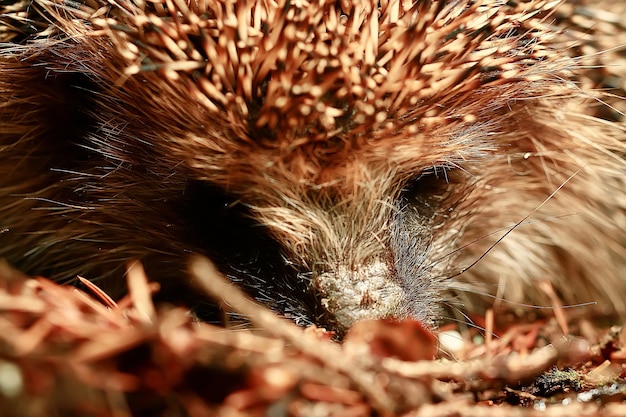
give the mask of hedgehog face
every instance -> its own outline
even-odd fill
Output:
[[[432,324],[435,295],[440,291],[444,268],[430,253],[444,233],[432,233],[434,222],[441,221],[465,190],[465,186],[452,187],[444,181],[426,195],[409,196],[411,187],[429,177],[444,176],[447,169],[482,160],[500,145],[489,138],[499,126],[491,120],[511,98],[529,94],[516,83],[542,58],[530,31],[518,36],[512,23],[525,14],[500,7],[426,2],[352,5],[324,1],[306,4],[290,3],[277,7],[251,2],[236,6],[208,2],[201,11],[196,4],[149,10],[123,19],[124,31],[117,20],[94,20],[109,32],[109,39],[123,55],[114,61],[128,63],[117,70],[128,74],[120,88],[130,97],[120,97],[124,104],[133,103],[136,114],[163,114],[161,131],[150,125],[131,133],[153,145],[164,168],[183,165],[193,178],[222,188],[249,208],[252,216],[281,246],[283,255],[301,271],[310,272],[310,289],[321,303],[326,320],[343,329],[357,319],[383,317],[414,317]],[[485,18],[475,19],[478,8]],[[157,91],[146,93],[146,84]],[[163,162],[162,154],[172,158]]]
[[[313,2],[140,1],[71,3],[53,0],[35,3],[51,26],[23,44],[7,47],[0,62],[0,98],[3,102],[2,158],[29,164],[29,169],[0,176],[2,212],[8,233],[0,234],[0,253],[28,271],[39,274],[50,263],[55,279],[85,272],[81,258],[93,260],[93,276],[110,269],[113,276],[127,259],[139,258],[165,280],[181,274],[183,260],[193,251],[207,254],[254,295],[297,321],[328,323],[341,331],[360,318],[414,317],[429,325],[436,321],[436,304],[447,290],[462,288],[467,281],[507,282],[510,298],[535,297],[521,288],[539,277],[573,277],[588,283],[592,272],[605,269],[603,283],[595,288],[616,306],[620,300],[605,290],[620,282],[618,268],[606,269],[622,256],[623,245],[616,236],[603,255],[590,257],[585,244],[570,246],[580,226],[601,242],[624,217],[624,203],[607,201],[624,184],[620,161],[605,156],[619,148],[605,126],[563,110],[573,87],[563,80],[572,61],[549,48],[551,31],[543,22],[556,2],[451,1]],[[573,208],[587,216],[564,227],[533,224],[498,244],[489,261],[474,265],[494,243],[493,231],[513,229],[583,166],[591,173],[576,175],[577,184],[561,190],[544,218],[556,218]],[[47,209],[36,225],[26,223],[21,212]],[[55,113],[71,123],[71,128],[56,126]]]

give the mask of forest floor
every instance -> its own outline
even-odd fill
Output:
[[[334,341],[332,333],[316,327],[302,329],[251,301],[214,271],[208,262],[196,260],[193,272],[211,296],[219,298],[234,311],[250,317],[251,329],[234,330],[199,322],[184,308],[153,305],[151,295],[159,289],[148,281],[139,263],[131,266],[128,274],[129,296],[117,302],[88,282],[86,292],[41,278],[30,279],[4,265],[0,269],[0,416],[54,416],[243,416],[458,416],[626,416],[626,347],[626,334],[620,326],[602,326],[556,304],[551,317],[519,317],[509,313],[488,311],[485,317],[474,318],[474,327],[445,326],[433,333],[414,321],[371,321],[356,325],[341,343]]]

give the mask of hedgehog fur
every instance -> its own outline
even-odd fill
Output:
[[[299,323],[319,323],[342,331],[360,318],[413,317],[432,326],[446,315],[441,307],[477,312],[499,299],[543,306],[550,300],[537,284],[548,280],[566,304],[596,302],[598,312],[626,314],[626,190],[624,129],[619,113],[589,79],[578,30],[568,31],[567,5],[553,0],[503,1],[161,0],[27,0],[4,4],[0,30],[0,255],[24,271],[68,282],[80,274],[116,291],[128,260],[141,259],[151,277],[163,283],[162,297],[190,302],[198,298],[185,274],[187,257],[196,252],[211,257],[222,271],[256,298]]]

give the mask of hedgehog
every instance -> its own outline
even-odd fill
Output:
[[[137,258],[162,288],[157,296],[167,301],[195,305],[209,317],[214,311],[187,276],[187,262],[194,253],[209,257],[228,278],[262,303],[302,326],[313,323],[342,332],[361,319],[412,318],[434,328],[440,321],[484,310],[498,302],[549,307],[549,292],[539,289],[548,282],[564,304],[596,303],[587,308],[599,313],[626,315],[626,187],[624,127],[616,98],[588,74],[599,74],[584,60],[600,58],[591,26],[569,16],[575,5],[556,1],[314,0],[24,0],[2,3],[0,39],[0,257],[26,273],[71,283],[77,275],[89,278],[114,294],[121,294],[126,263]]]

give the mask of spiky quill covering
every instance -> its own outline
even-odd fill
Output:
[[[224,270],[259,298],[300,321],[321,321],[342,329],[361,317],[412,316],[429,323],[435,320],[436,303],[458,292],[468,310],[481,304],[472,293],[485,290],[516,301],[545,304],[545,296],[529,290],[539,280],[553,280],[566,303],[599,300],[601,309],[623,312],[626,210],[622,126],[597,120],[580,111],[589,95],[571,78],[580,61],[564,52],[562,35],[551,25],[557,2],[313,1],[85,1],[76,3],[37,0],[13,11],[5,21],[0,77],[2,164],[0,254],[29,273],[50,273],[56,278],[116,276],[125,260],[139,257],[164,283],[179,280],[186,255],[194,251],[216,258]],[[474,264],[503,233],[530,215],[478,262]],[[22,20],[34,33],[25,35],[16,23]],[[251,217],[240,230],[238,216]],[[220,226],[224,217],[238,226]]]

